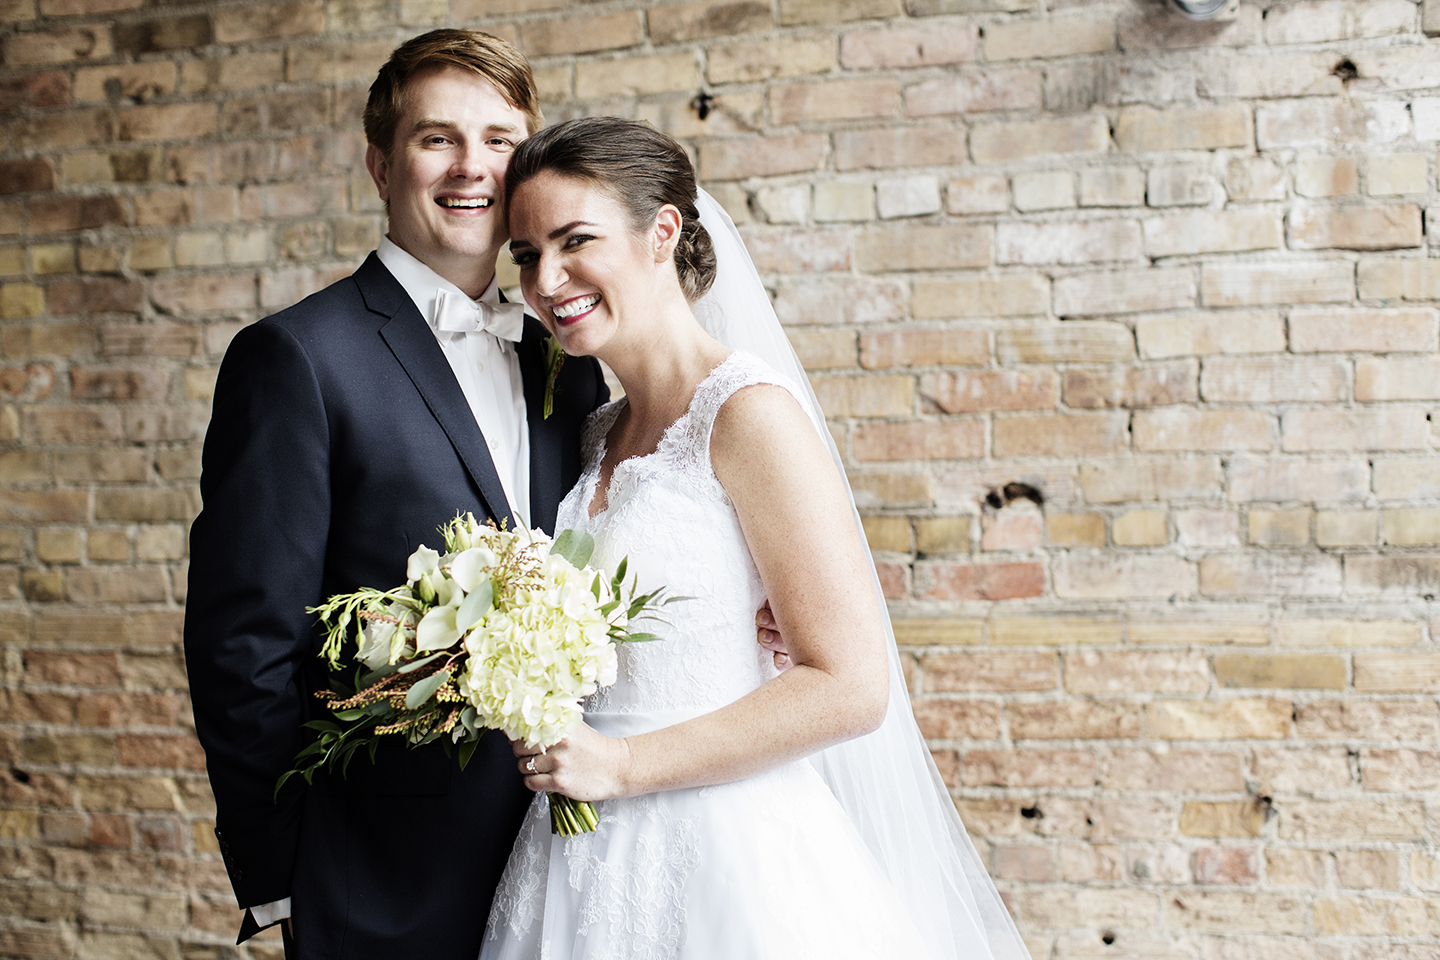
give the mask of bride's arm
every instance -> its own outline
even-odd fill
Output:
[[[714,469],[734,505],[794,666],[731,705],[671,727],[623,739],[612,739],[584,726],[534,762],[539,773],[525,777],[528,787],[591,800],[727,782],[749,776],[875,729],[883,719],[888,701],[887,658],[881,614],[845,488],[829,454],[797,402],[782,388],[765,385],[740,390],[723,405],[716,419],[710,447]],[[522,773],[535,752],[517,744]]]

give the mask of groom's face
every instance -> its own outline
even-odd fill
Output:
[[[492,278],[497,255],[508,238],[504,209],[504,178],[514,147],[527,135],[526,117],[482,77],[457,67],[443,67],[416,75],[405,87],[404,104],[389,157],[372,145],[367,152],[367,164],[382,199],[388,204],[390,239],[472,296],[478,295]]]

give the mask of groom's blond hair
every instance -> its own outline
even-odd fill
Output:
[[[543,126],[538,94],[530,66],[521,52],[506,41],[479,31],[446,28],[434,30],[411,39],[395,49],[371,86],[363,120],[367,140],[387,157],[391,155],[397,127],[404,108],[404,94],[409,81],[422,72],[447,67],[457,67],[472,72],[488,82],[513,106],[526,115],[527,133],[533,134]]]

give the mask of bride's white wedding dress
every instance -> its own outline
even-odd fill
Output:
[[[809,761],[802,760],[738,782],[600,802],[598,830],[570,839],[551,836],[546,796],[536,795],[493,903],[481,960],[720,960],[886,958],[917,960],[930,956],[902,903],[845,813]],[[589,531],[597,542],[591,564],[612,569],[625,556],[643,591],[662,586],[689,599],[665,607],[668,624],[648,625],[663,641],[620,646],[618,681],[585,702],[586,721],[607,736],[628,736],[664,727],[732,703],[776,675],[769,654],[756,644],[754,616],[765,595],[735,512],[711,465],[708,441],[720,406],[739,389],[758,383],[788,384],[751,354],[733,353],[698,386],[686,413],[668,429],[655,452],[616,465],[601,512],[590,518],[608,433],[626,401],[616,401],[595,412],[585,432],[585,473],[560,506],[557,527]]]

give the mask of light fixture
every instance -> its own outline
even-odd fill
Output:
[[[1207,20],[1215,18],[1231,4],[1231,0],[1172,0],[1175,6],[1183,16],[1196,20]]]

